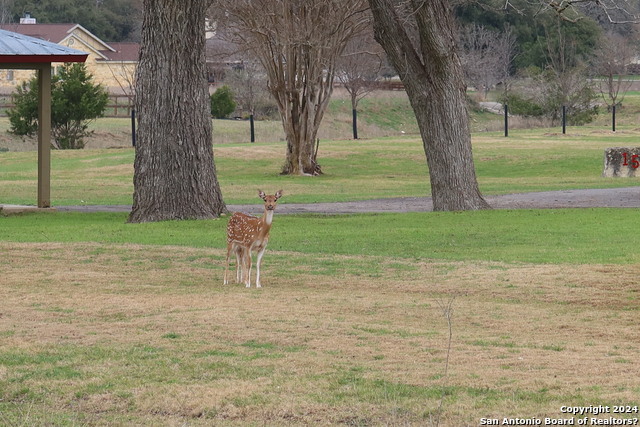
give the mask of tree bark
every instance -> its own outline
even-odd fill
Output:
[[[321,76],[314,82],[308,83],[304,82],[298,82],[300,74],[290,74],[286,75],[287,91],[271,91],[277,101],[287,141],[286,159],[281,174],[296,175],[318,175],[322,173],[315,157],[315,145],[318,131],[332,91],[333,76],[332,72],[327,78],[328,82]],[[298,55],[292,55],[293,59]]]
[[[342,36],[334,27],[337,23],[327,20],[327,10],[317,4],[311,5],[295,2],[284,2],[280,5],[282,14],[273,23],[281,28],[271,36],[267,42],[268,49],[261,48],[257,53],[267,70],[270,91],[277,103],[287,141],[286,159],[281,174],[298,175],[321,175],[321,169],[315,157],[315,145],[319,128],[333,90],[336,60],[345,42],[340,41]],[[321,41],[319,36],[309,28],[315,27],[320,36],[326,34],[328,26],[335,34]]]
[[[374,36],[383,47],[403,82],[418,123],[429,169],[434,210],[441,211],[474,210],[491,208],[479,192],[473,159],[464,78],[457,52],[454,17],[448,0],[408,1],[409,8],[404,15],[392,0],[369,0],[374,19]],[[415,43],[410,36],[407,22],[412,19],[418,32]]]
[[[132,211],[129,217],[129,222],[141,222],[182,219],[203,219],[217,217],[226,210],[222,197],[215,169],[212,144],[212,134],[205,66],[205,42],[204,19],[207,4],[206,0],[144,0],[144,12],[141,47],[136,84],[136,107],[139,125],[134,168],[134,195]]]

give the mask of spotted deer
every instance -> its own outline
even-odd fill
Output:
[[[261,288],[260,271],[261,261],[267,245],[275,208],[278,200],[283,194],[282,190],[277,191],[274,195],[267,195],[262,191],[258,189],[258,196],[264,200],[264,214],[260,218],[238,212],[234,213],[230,219],[227,228],[227,249],[226,266],[224,276],[224,285],[228,284],[228,272],[231,254],[236,256],[236,281],[245,283],[246,287],[250,287],[252,260],[252,252],[257,252],[256,267],[256,287]]]

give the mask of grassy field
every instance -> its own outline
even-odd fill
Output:
[[[246,144],[221,144],[214,147],[216,164],[225,202],[232,204],[256,202],[255,187],[260,186],[269,192],[285,186],[287,196],[282,203],[293,203],[358,200],[382,197],[413,197],[429,195],[430,191],[425,155],[419,138],[411,136],[354,141],[340,140],[321,142],[319,157],[325,175],[311,180],[304,177],[283,177],[279,175],[284,158],[285,142]],[[637,185],[637,180],[601,178],[604,149],[613,146],[637,146],[640,130],[625,128],[613,134],[594,127],[574,128],[566,135],[540,130],[513,131],[508,139],[498,133],[480,133],[473,136],[475,161],[481,189],[484,194],[502,194],[519,192],[584,188],[602,188]],[[53,205],[98,204],[131,204],[133,190],[133,148],[53,151],[51,196]],[[0,153],[0,202],[14,204],[34,204],[36,199],[37,157],[34,151]]]
[[[640,258],[637,209],[568,209],[365,215],[277,215],[263,266],[261,290],[223,284],[226,219],[127,225],[125,213],[40,213],[0,217],[0,425],[15,426],[300,426],[304,425],[391,426],[475,426],[506,418],[525,420],[573,419],[562,407],[608,406],[610,412],[588,417],[638,422],[640,339],[638,328]],[[320,157],[326,175],[315,178],[278,176],[285,146],[279,139],[255,144],[232,142],[215,145],[216,163],[226,203],[259,203],[254,189],[285,189],[284,203],[428,195],[429,187],[421,141],[405,129],[405,136],[379,136],[361,141],[331,140],[321,142]],[[550,129],[513,131],[507,139],[498,131],[472,135],[481,190],[487,194],[560,189],[638,185],[635,180],[601,178],[603,148],[637,144],[640,131],[628,123],[613,134],[598,126],[569,129],[567,136]],[[53,204],[131,204],[133,150],[100,148],[53,153]],[[33,151],[0,152],[0,203],[34,203],[37,160]],[[122,124],[100,121],[98,135],[116,135]],[[612,413],[617,405],[631,406],[626,413]],[[374,127],[390,129],[379,120]]]
[[[639,264],[636,209],[595,209],[333,216],[276,216],[270,248],[265,259],[262,291],[222,283],[225,220],[125,224],[126,214],[33,214],[0,218],[0,299],[0,423],[7,425],[256,425],[479,425],[481,418],[569,418],[561,406],[639,405],[637,375],[640,362],[640,337],[637,332]]]

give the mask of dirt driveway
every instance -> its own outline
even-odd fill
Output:
[[[566,208],[619,207],[640,208],[640,186],[632,187],[604,189],[567,190],[543,192],[520,193],[485,197],[494,209],[533,209]],[[278,214],[316,213],[321,214],[336,214],[410,212],[427,212],[433,210],[431,197],[410,197],[346,202],[304,204],[289,204],[283,203],[278,206]],[[97,211],[128,212],[131,206],[119,205],[117,206],[56,206],[57,211],[93,212]],[[249,205],[227,205],[230,212],[239,211],[255,214],[260,214],[263,208],[259,203]]]

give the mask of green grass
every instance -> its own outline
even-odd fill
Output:
[[[430,189],[427,166],[421,141],[413,136],[359,141],[328,141],[321,143],[320,160],[325,175],[313,178],[279,175],[285,149],[284,143],[228,144],[214,147],[218,176],[225,201],[230,204],[258,202],[256,188],[272,191],[283,188],[286,194],[281,203],[297,203],[343,201],[393,197],[419,197],[429,195]],[[635,179],[601,178],[604,149],[611,146],[635,146],[639,132],[631,131],[602,135],[590,127],[565,136],[551,135],[543,131],[518,131],[508,138],[489,133],[473,136],[476,168],[481,190],[485,195],[522,192],[587,188],[603,188],[638,185]],[[52,154],[52,201],[53,205],[96,204],[131,204],[133,191],[133,149],[108,150],[57,151]],[[0,202],[11,204],[34,204],[36,197],[37,161],[35,152],[0,152]]]
[[[288,426],[305,425],[434,425],[437,416],[443,426],[476,425],[481,417],[561,417],[560,406],[637,404],[638,345],[634,340],[638,309],[636,209],[565,209],[356,215],[276,215],[263,272],[263,290],[222,285],[226,220],[127,224],[124,213],[35,213],[0,218],[0,425],[155,425]],[[412,137],[357,141],[322,141],[320,154],[325,176],[311,178],[278,176],[284,150],[283,142],[215,145],[216,161],[226,203],[259,202],[254,189],[285,189],[284,203],[427,195],[429,186],[421,140]],[[638,134],[632,126],[614,135],[586,126],[561,137],[552,130],[516,131],[507,140],[498,133],[474,134],[474,150],[481,188],[486,193],[637,185],[635,180],[601,179],[602,149],[615,145],[636,145]],[[53,204],[131,203],[132,149],[53,152]],[[36,153],[0,153],[0,203],[34,203]],[[451,359],[445,376],[449,329],[440,307],[448,300],[453,304]],[[363,118],[382,126],[385,117]],[[392,122],[403,120],[400,104]]]
[[[286,149],[279,121],[266,121],[256,125],[265,131],[255,144],[247,144],[246,122],[229,120],[214,121],[214,150],[219,179],[225,200],[229,204],[256,202],[255,188],[285,189],[284,203],[344,201],[392,197],[419,197],[431,194],[425,155],[412,112],[405,93],[377,92],[361,101],[359,108],[363,130],[359,141],[350,141],[351,104],[345,95],[335,94],[325,118],[318,159],[325,174],[315,178],[279,176]],[[618,114],[618,133],[609,132],[609,115],[603,113],[593,125],[568,128],[566,136],[560,133],[560,128],[512,130],[508,139],[501,132],[473,132],[474,158],[481,191],[487,195],[521,192],[586,188],[602,188],[637,185],[634,179],[606,179],[601,177],[604,148],[615,146],[637,146],[640,135],[636,122],[640,107],[640,96],[634,92],[628,94]],[[130,204],[132,200],[134,151],[130,146],[130,123],[128,119],[105,119],[98,119],[91,127],[96,133],[89,146],[95,148],[79,151],[55,151],[52,155],[52,204],[57,205],[82,204]],[[37,157],[35,152],[0,152],[0,203],[17,204],[34,204],[36,199]],[[489,128],[488,124],[501,121],[500,116],[472,112],[473,128]],[[8,138],[18,147],[20,139],[7,134],[8,120],[0,117],[0,149]],[[104,148],[115,145],[123,148],[116,150]]]
[[[631,264],[640,261],[640,256],[636,249],[640,243],[640,237],[634,231],[638,213],[633,209],[564,209],[560,210],[506,210],[448,213],[426,213],[322,216],[318,215],[281,215],[276,217],[269,248],[273,251],[293,251],[301,254],[366,256],[395,258],[470,261],[492,261],[538,263],[600,263]],[[126,214],[98,213],[93,214],[71,213],[21,214],[0,219],[0,240],[20,242],[93,242],[110,244],[175,245],[200,248],[213,247],[223,249],[226,220],[168,222],[136,224],[126,224]],[[330,274],[342,267],[341,263],[320,263],[315,267],[323,274]],[[378,262],[374,257],[362,271],[367,270]],[[351,265],[353,272],[361,269],[356,265]]]

